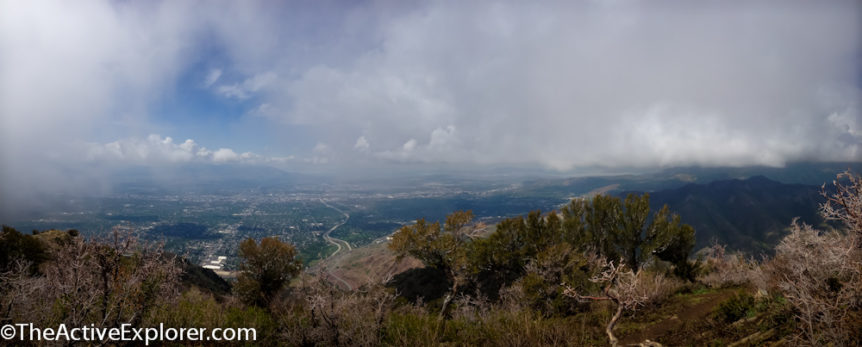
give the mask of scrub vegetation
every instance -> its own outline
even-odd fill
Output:
[[[823,231],[794,221],[770,257],[754,259],[716,245],[693,254],[695,230],[666,207],[651,211],[649,196],[632,194],[623,199],[604,195],[574,200],[560,210],[502,220],[489,234],[485,225],[474,221],[471,211],[456,211],[440,222],[420,219],[394,233],[386,248],[400,258],[413,258],[425,265],[379,278],[351,290],[342,289],[322,265],[316,273],[303,273],[295,246],[276,238],[248,239],[240,246],[241,270],[236,280],[227,284],[162,249],[162,245],[142,241],[133,233],[119,229],[102,238],[86,239],[73,230],[36,232],[29,236],[5,226],[0,239],[0,323],[31,322],[40,327],[64,323],[76,326],[116,327],[120,325],[219,328],[256,328],[260,345],[489,345],[512,346],[555,345],[859,345],[862,328],[862,178],[844,172],[824,194],[821,216],[830,222]]]

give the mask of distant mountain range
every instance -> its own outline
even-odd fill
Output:
[[[661,177],[674,177],[691,180],[691,183],[706,183],[718,180],[741,179],[760,175],[783,183],[796,184],[820,185],[832,182],[835,178],[837,173],[849,170],[858,173],[862,172],[862,162],[802,162],[788,164],[784,167],[772,167],[758,166],[710,168],[696,167],[682,167],[667,169],[655,175]]]
[[[572,197],[582,195],[602,187],[613,187],[612,191],[639,191],[650,192],[678,188],[690,183],[705,184],[716,181],[748,178],[758,176],[763,176],[769,179],[790,184],[802,184],[816,186],[832,182],[838,173],[849,169],[857,173],[862,172],[862,162],[836,162],[832,163],[793,163],[783,167],[748,166],[744,167],[676,167],[653,172],[647,172],[561,178],[538,178],[523,182],[517,191],[519,195],[538,196]]]
[[[750,178],[715,181],[707,184],[690,184],[677,188],[657,191],[650,194],[652,208],[657,209],[666,204],[673,211],[679,214],[683,222],[692,225],[696,231],[696,249],[708,246],[714,242],[725,244],[730,248],[752,254],[770,253],[784,235],[793,218],[798,217],[803,222],[815,225],[822,224],[823,220],[818,213],[819,205],[825,200],[820,194],[820,186],[797,184],[787,184],[772,180],[762,176],[755,176]]]

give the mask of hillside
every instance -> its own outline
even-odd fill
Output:
[[[315,274],[325,270],[324,275],[328,276],[328,280],[334,284],[347,289],[356,288],[368,283],[379,283],[388,277],[408,270],[423,266],[421,262],[411,257],[406,257],[398,260],[393,253],[388,249],[385,240],[378,240],[369,244],[349,250],[345,250],[314,265],[307,272]]]
[[[820,194],[820,187],[800,184],[786,184],[769,179],[763,176],[756,176],[746,179],[721,180],[706,184],[689,184],[679,188],[663,190],[650,193],[650,203],[653,209],[658,209],[666,203],[672,211],[680,215],[683,222],[692,225],[697,232],[695,250],[717,242],[726,245],[730,248],[747,252],[751,254],[769,253],[786,233],[786,229],[794,218],[799,217],[800,221],[817,226],[823,222],[818,213],[819,206],[824,200]]]
[[[785,234],[793,218],[799,217],[800,221],[814,225],[822,224],[823,220],[818,213],[819,204],[823,202],[819,186],[796,184],[785,184],[760,175],[745,179],[720,180],[705,184],[691,183],[678,188],[661,190],[650,193],[651,209],[656,210],[667,204],[671,210],[680,215],[683,223],[692,225],[696,231],[695,251],[716,243],[727,245],[730,250],[739,250],[752,255],[771,254],[775,246]],[[396,273],[422,265],[417,260],[408,258],[399,263],[385,246],[385,242],[379,241],[333,257],[327,261],[327,270],[355,287],[366,282],[378,280],[391,272]],[[589,185],[601,184],[594,180]],[[593,193],[605,193],[606,189]],[[628,191],[616,195],[625,196]],[[605,188],[617,188],[617,186],[609,186]]]

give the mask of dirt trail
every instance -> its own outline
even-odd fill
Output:
[[[674,315],[652,324],[640,331],[631,333],[621,337],[620,341],[622,345],[636,344],[647,339],[660,342],[662,336],[675,329],[680,327],[686,322],[695,321],[703,319],[707,316],[721,303],[729,299],[734,295],[735,291],[719,291],[696,296],[697,303],[683,303],[683,307]]]

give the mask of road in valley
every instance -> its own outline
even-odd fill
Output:
[[[337,246],[337,250],[333,253],[323,260],[324,262],[337,254],[342,250],[343,246],[347,248],[347,250],[351,250],[352,248],[349,243],[343,240],[335,238],[330,236],[331,233],[338,228],[343,225],[349,220],[350,216],[345,212],[329,204],[321,198],[319,201],[328,207],[337,211],[345,216],[345,218],[341,223],[337,224],[324,233],[323,236],[325,240]],[[342,283],[346,286],[348,290],[352,290],[352,286],[346,281],[336,275],[327,269],[327,273],[334,278]]]

